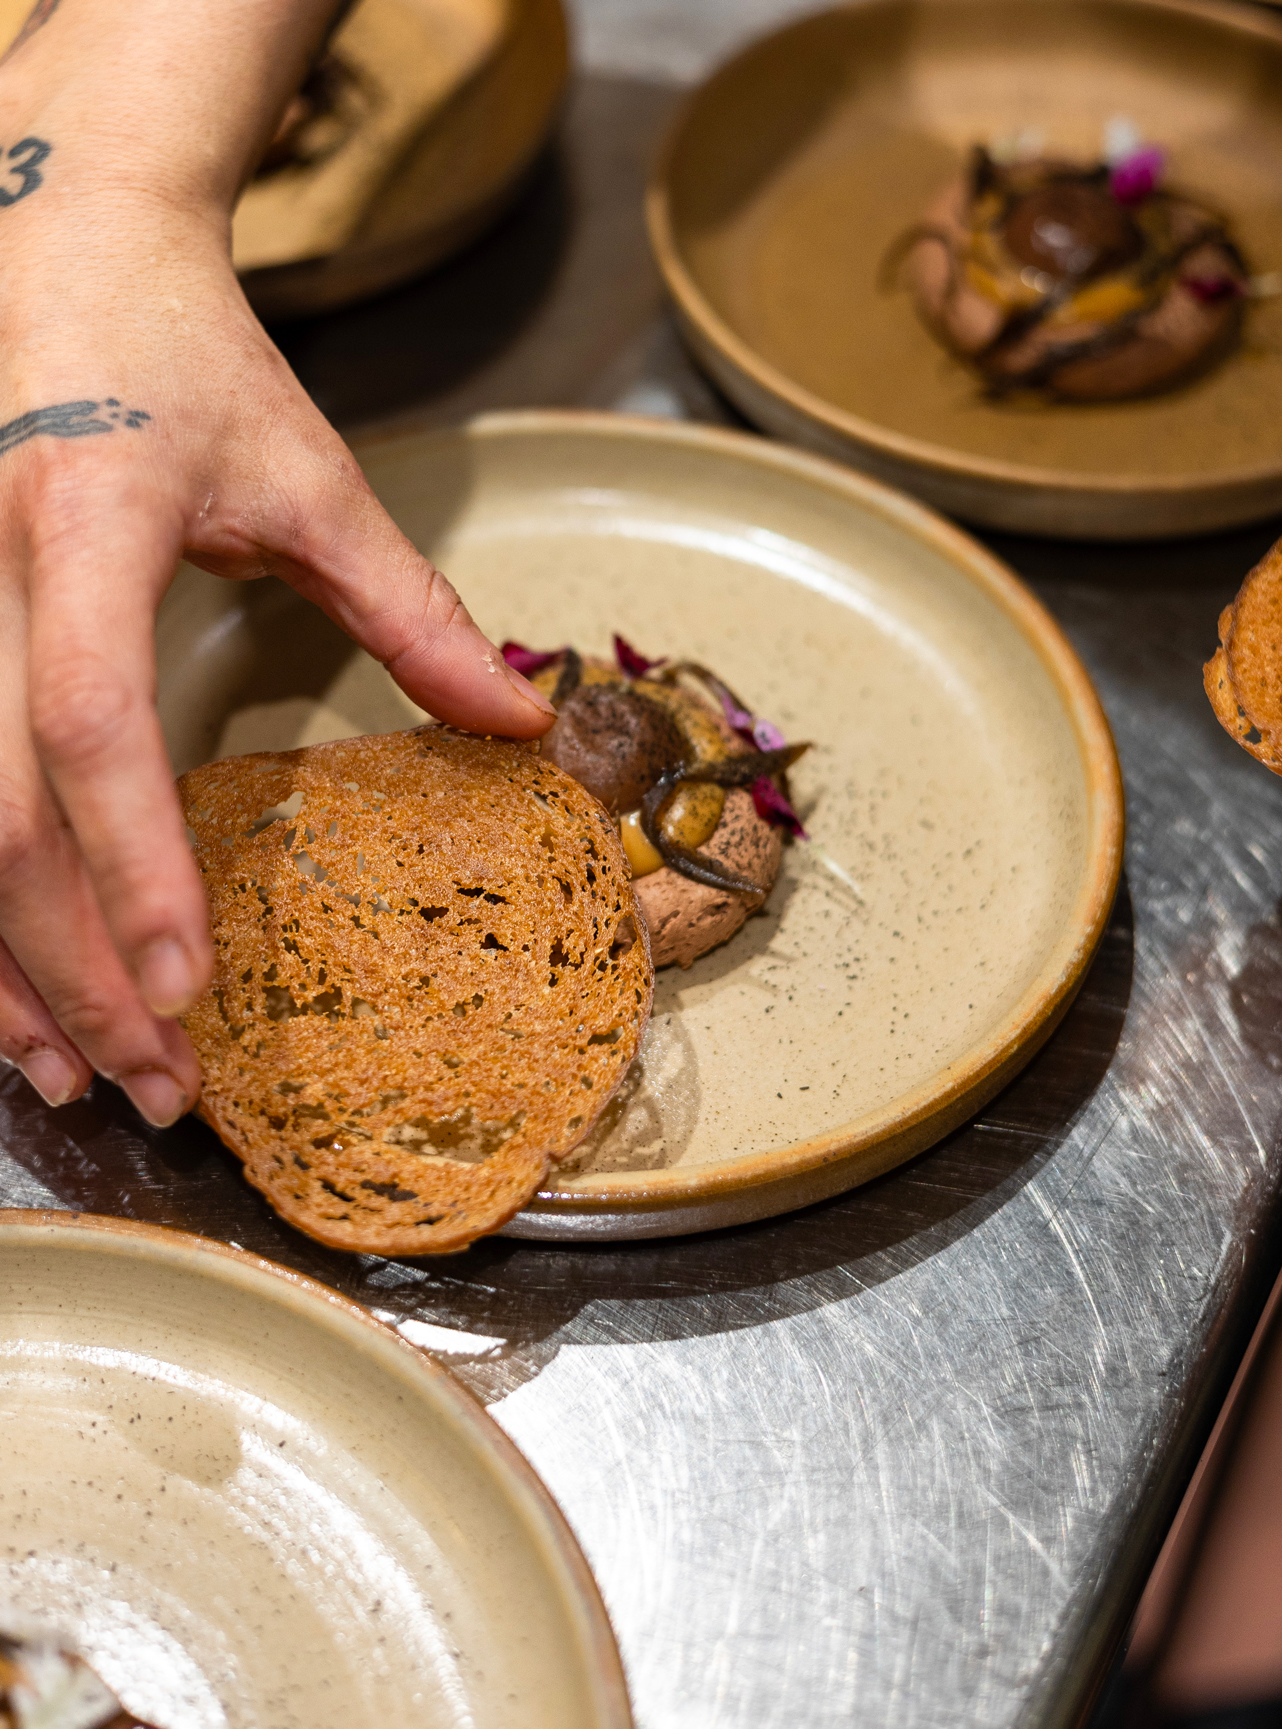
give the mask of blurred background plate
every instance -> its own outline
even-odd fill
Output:
[[[233,257],[247,294],[260,317],[279,318],[327,310],[382,291],[430,268],[478,237],[518,193],[555,122],[568,72],[567,31],[561,0],[357,0],[343,15],[322,57],[287,112],[263,166],[243,194],[233,218]],[[31,0],[0,0],[0,52],[15,42],[31,12]]]
[[[66,1631],[128,1707],[168,1729],[303,1723],[310,1729],[628,1729],[631,1719],[614,1639],[587,1566],[565,1523],[524,1458],[452,1377],[354,1304],[307,1279],[237,1250],[156,1227],[71,1214],[0,1211],[0,1435],[0,1626],[5,1604]]]
[[[650,656],[691,657],[715,667],[756,710],[815,747],[793,770],[793,787],[814,838],[858,886],[853,892],[805,845],[791,848],[764,914],[688,970],[663,971],[643,1054],[588,1142],[508,1231],[549,1237],[670,1235],[767,1217],[854,1186],[921,1151],[973,1113],[1035,1053],[1071,1000],[1102,932],[1121,868],[1122,794],[1112,739],[1086,674],[1051,618],[1001,563],[927,510],[847,470],[744,434],[592,414],[530,412],[485,417],[461,432],[405,435],[356,447],[371,484],[407,534],[448,572],[491,637],[607,654],[616,629]],[[159,626],[160,709],[176,770],[223,755],[397,728],[421,718],[383,671],[315,610],[278,583],[229,584],[184,568],[162,609]]]
[[[318,312],[382,291],[440,262],[480,235],[518,192],[555,122],[568,71],[566,26],[560,0],[359,0],[333,36],[316,118],[303,120],[293,147],[283,140],[283,164],[261,172],[245,191],[233,220],[233,256],[251,303],[265,319]]]
[[[651,241],[695,356],[755,423],[907,488],[944,510],[995,527],[1065,536],[1132,538],[1197,533],[1259,518],[1282,507],[1282,300],[1251,304],[1243,347],[1218,369],[1172,393],[1130,403],[1068,406],[985,401],[971,373],[945,355],[917,321],[908,293],[878,289],[879,262],[972,145],[1035,130],[1050,150],[1097,158],[1104,123],[1120,113],[1168,151],[1170,174],[1229,212],[1255,270],[1282,270],[1282,22],[1247,6],[1154,0],[875,0],[809,17],[751,46],[712,76],[689,101],[668,138],[647,194]]]

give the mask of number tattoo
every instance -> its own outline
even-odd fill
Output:
[[[153,417],[141,409],[124,408],[118,399],[109,398],[100,403],[88,400],[70,402],[28,412],[0,427],[0,456],[35,437],[45,435],[66,439],[113,433],[120,424],[131,430],[138,430]]]
[[[8,151],[7,160],[14,165],[4,172],[20,176],[22,184],[16,191],[0,184],[0,206],[11,206],[37,189],[42,184],[44,176],[39,172],[39,167],[51,153],[52,145],[45,141],[31,136],[22,140]],[[25,160],[16,160],[25,152]]]

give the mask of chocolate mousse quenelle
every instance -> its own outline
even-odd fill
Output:
[[[617,821],[657,968],[676,962],[684,967],[730,936],[765,902],[779,869],[785,834],[805,837],[788,795],[786,771],[809,746],[788,744],[772,723],[753,716],[715,674],[693,662],[649,661],[616,635],[615,662],[581,657],[572,647],[543,653],[506,642],[503,655],[549,697],[559,717],[539,745],[542,754],[585,786]]]
[[[886,264],[907,279],[923,322],[948,349],[979,371],[993,395],[1032,390],[1059,399],[1106,400],[1138,396],[1173,385],[1224,357],[1239,337],[1244,302],[1252,287],[1250,271],[1224,217],[1187,193],[1162,185],[1163,153],[1151,147],[1135,150],[1118,162],[1080,164],[1045,156],[1001,163],[977,144],[964,174],[941,189],[918,224],[896,242]]]

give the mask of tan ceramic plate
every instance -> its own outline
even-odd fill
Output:
[[[1081,666],[1051,619],[1003,565],[927,510],[850,471],[747,435],[607,416],[536,413],[487,417],[462,432],[401,437],[358,450],[371,481],[403,528],[451,574],[492,636],[606,652],[616,628],[649,655],[689,655],[712,664],[760,712],[816,746],[795,770],[795,788],[813,836],[859,887],[853,893],[804,847],[792,848],[765,914],[690,970],[661,973],[644,1053],[586,1149],[509,1229],[538,1237],[667,1235],[768,1216],[860,1183],[928,1146],[984,1103],[1039,1047],[1072,997],[1101,933],[1119,877],[1123,819],[1118,767],[1107,725]],[[230,585],[185,569],[161,612],[161,709],[177,770],[216,755],[401,727],[419,717],[381,670],[279,585]]]
[[[748,48],[693,95],[672,131],[647,194],[650,236],[690,344],[720,385],[756,423],[909,489],[946,511],[999,527],[1068,536],[1133,538],[1201,532],[1262,517],[1282,506],[1282,298],[1252,305],[1245,347],[1217,371],[1175,393],[1126,405],[993,405],[920,328],[907,297],[878,291],[879,260],[973,143],[1038,129],[1050,148],[1097,155],[1104,121],[1121,113],[1169,150],[1171,174],[1231,211],[1256,270],[1282,270],[1282,21],[1249,7],[1161,0],[875,0],[807,18]]]
[[[171,1729],[306,1725],[306,1729],[537,1729],[628,1729],[631,1721],[616,1645],[586,1563],[554,1504],[516,1448],[449,1374],[336,1293],[240,1251],[155,1227],[68,1214],[0,1210],[0,1625],[5,1605],[66,1630],[131,1710]]]
[[[396,0],[377,9],[390,15],[376,34],[381,57],[362,68],[369,83],[388,85],[393,107],[413,108],[412,89],[425,80],[436,92],[411,125],[392,123],[390,138],[354,138],[333,157],[300,174],[297,190],[324,222],[351,205],[354,218],[342,244],[315,256],[313,225],[279,208],[279,183],[272,177],[249,184],[233,223],[233,255],[252,306],[262,317],[277,318],[328,310],[403,282],[462,249],[494,222],[518,191],[554,125],[568,73],[567,34],[561,0]],[[396,56],[402,41],[421,60],[400,90]],[[265,246],[276,259],[283,246],[296,255],[265,265],[258,261]],[[338,36],[349,36],[366,21],[350,17]]]

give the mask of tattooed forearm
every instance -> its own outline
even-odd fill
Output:
[[[0,206],[10,206],[36,190],[44,182],[39,167],[51,153],[52,145],[44,140],[29,135],[11,148],[4,160],[13,165],[5,171],[6,176],[19,176],[19,183],[15,185],[0,182]],[[0,157],[4,156],[0,146]]]
[[[87,400],[70,402],[31,411],[0,427],[0,456],[35,437],[45,435],[66,439],[112,433],[120,425],[136,431],[153,418],[143,410],[123,407],[118,399],[109,398],[101,402]]]
[[[43,26],[57,9],[61,0],[37,0],[18,34],[4,55],[0,57],[0,65],[13,54]]]

